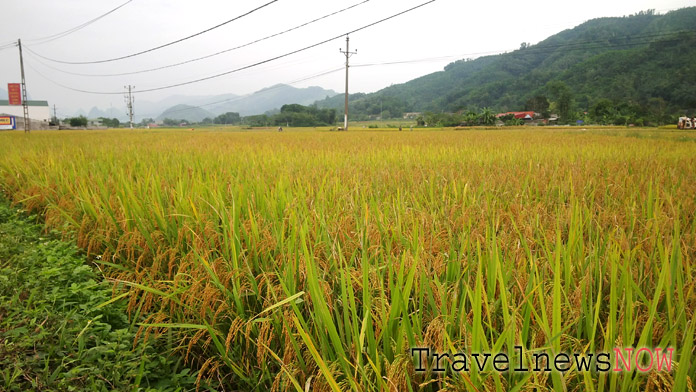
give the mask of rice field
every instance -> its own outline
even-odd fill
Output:
[[[171,349],[229,390],[316,391],[546,391],[693,391],[696,373],[694,338],[696,302],[696,134],[653,129],[634,131],[624,128],[389,131],[354,129],[347,133],[295,128],[282,133],[233,129],[0,133],[0,190],[14,202],[44,218],[45,226],[77,241],[92,262],[114,283],[114,297],[128,298],[130,316],[147,317],[139,332],[147,337],[172,339]],[[452,360],[443,372],[430,362],[423,371],[411,350],[422,346],[438,353],[507,353],[511,370],[501,372],[491,364],[457,372]],[[611,371],[581,371],[573,362],[563,371],[511,371],[519,363],[533,366],[534,353],[572,354],[611,353]],[[615,348],[674,348],[671,370],[614,371]]]

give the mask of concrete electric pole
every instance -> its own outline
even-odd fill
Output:
[[[28,107],[26,86],[24,66],[23,61],[23,55],[22,50],[21,39],[18,39],[18,43],[20,59],[21,76],[22,98],[22,102],[24,119],[25,133],[30,133],[30,123]]]
[[[350,52],[349,47],[349,37],[350,36],[346,35],[346,50],[339,49],[339,51],[345,55],[346,59],[346,73],[345,92],[345,96],[344,119],[344,125],[343,130],[346,131],[348,130],[348,108],[349,90],[348,85],[349,87],[349,59],[352,54],[357,54],[357,50],[354,52]]]
[[[130,129],[133,129],[133,118],[134,114],[133,107],[133,103],[134,99],[132,95],[132,89],[134,86],[129,85],[123,87],[128,89],[126,96],[125,95],[126,104],[128,111],[130,127]]]

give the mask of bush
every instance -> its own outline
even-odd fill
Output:
[[[85,127],[88,125],[88,121],[86,117],[81,115],[77,117],[70,118],[69,121],[70,126],[75,127]]]
[[[138,327],[127,318],[127,298],[112,298],[112,285],[99,277],[91,267],[85,264],[75,245],[41,234],[41,227],[19,215],[0,199],[0,391],[50,390],[55,391],[86,390],[114,390],[118,391],[149,390],[170,391],[195,389],[197,373],[182,365],[182,360],[170,354],[163,341],[152,340],[146,341],[137,335]]]

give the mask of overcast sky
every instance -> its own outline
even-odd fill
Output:
[[[206,78],[277,57],[346,33],[423,3],[428,0],[342,0],[330,1],[308,0],[279,0],[233,22],[177,44],[123,60],[88,65],[64,64],[43,59],[37,55],[56,60],[74,62],[88,62],[106,60],[147,50],[200,32],[264,5],[273,0],[198,0],[194,1],[132,0],[118,10],[71,34],[46,42],[41,40],[79,26],[123,4],[127,0],[2,0],[3,19],[0,25],[0,88],[7,90],[7,83],[20,81],[18,48],[4,46],[21,37],[25,51],[25,69],[29,94],[34,99],[47,100],[66,116],[79,108],[89,111],[92,106],[124,108],[122,91],[125,85],[135,85],[136,100],[155,101],[174,95],[246,94],[280,83],[291,84],[297,87],[318,86],[343,93],[346,74],[342,70],[346,58],[338,50],[346,47],[344,37],[265,64],[205,81],[152,92],[137,92]],[[626,15],[649,9],[662,13],[693,5],[693,0],[591,0],[564,2],[556,0],[488,1],[437,0],[416,10],[351,35],[351,49],[359,52],[351,59],[350,92],[370,92],[440,70],[451,61],[517,49],[522,42],[536,43],[549,36],[594,18]],[[121,76],[85,76],[72,74],[103,75],[141,71],[190,60],[239,46],[289,29],[356,4],[354,8],[273,38],[202,60],[162,70]],[[361,64],[403,62],[408,63],[357,67]],[[73,91],[68,88],[87,91],[118,94],[97,94]]]

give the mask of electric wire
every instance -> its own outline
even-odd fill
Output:
[[[53,84],[54,84],[60,87],[71,91],[89,94],[108,95],[123,94],[121,93],[105,93],[89,91],[79,89],[64,85],[46,76],[35,68],[29,63],[25,62],[25,66],[33,71],[42,78]]]
[[[245,47],[300,28],[307,25],[345,11],[363,4],[370,0],[366,0],[362,2],[302,24],[281,32],[232,48],[201,57],[181,62],[159,67],[138,71],[109,74],[86,74],[67,71],[52,66],[42,61],[40,55],[25,46],[26,51],[36,56],[37,61],[46,67],[62,73],[76,76],[93,77],[107,77],[124,76],[156,71],[174,67],[209,58],[228,52]],[[605,38],[600,40],[592,40],[562,44],[549,45],[541,43],[525,49],[525,53],[538,53],[542,50],[546,51],[553,48],[563,48],[568,50],[575,46],[585,45],[591,43],[603,43],[607,41]],[[625,36],[616,39],[642,40],[646,38],[658,38],[676,34],[693,32],[690,30],[680,30],[678,31],[645,35]],[[492,51],[459,55],[463,58],[469,56],[476,56],[506,53],[510,51],[516,51],[516,49],[508,49],[504,50]],[[427,58],[429,59],[407,60],[404,62],[396,62],[380,63],[377,65],[394,65],[402,63],[423,62],[436,61],[440,58]],[[354,67],[361,67],[368,66],[367,64],[359,64]],[[456,56],[444,56],[442,59],[458,57]],[[588,46],[585,48],[595,49]],[[642,44],[646,42],[641,42],[637,44]]]
[[[152,52],[187,40],[201,35],[240,19],[247,16],[272,4],[280,0],[273,0],[268,2],[245,13],[219,24],[194,34],[145,50],[131,54],[114,58],[94,61],[86,61],[78,62],[58,60],[54,59],[35,53],[42,58],[46,60],[58,63],[75,65],[78,64],[84,65],[89,64],[97,64],[117,61],[138,56],[144,54]]]
[[[443,60],[458,58],[465,58],[469,56],[474,56],[502,54],[508,54],[510,53],[502,50],[500,51],[495,51],[471,53],[458,55],[453,55],[415,59],[384,62],[357,64],[350,65],[354,68],[361,68],[377,66],[394,65],[408,64],[428,62],[437,62]],[[569,48],[572,51],[576,50],[599,49],[604,49],[608,46],[618,47],[644,45],[653,42],[652,40],[644,40],[646,41],[599,46],[599,45]],[[532,53],[539,54],[555,52],[555,46],[553,51],[549,51],[547,47],[541,48],[545,50],[536,50],[535,47],[525,49],[522,53]],[[305,78],[295,82],[289,82],[284,84],[291,84],[298,83],[305,80]],[[674,39],[659,41],[662,42],[672,42],[678,39],[675,37]],[[679,31],[679,33],[696,33],[696,31]],[[333,73],[343,68],[340,68],[327,73]],[[201,105],[208,106],[216,103]],[[323,76],[325,73],[316,76]],[[673,33],[667,35],[674,35]]]
[[[489,52],[485,52],[473,53],[458,55],[452,55],[433,57],[415,59],[407,60],[403,60],[383,62],[358,64],[353,64],[349,66],[352,68],[369,67],[373,66],[390,65],[411,64],[415,63],[434,62],[438,62],[443,60],[454,59],[459,59],[464,58],[468,56],[478,56],[486,54],[497,54],[503,51],[491,51]]]
[[[628,39],[632,42],[621,42],[613,43],[609,42],[605,39],[584,41],[562,44],[555,44],[551,45],[542,43],[523,49],[512,49],[482,52],[457,55],[451,55],[436,57],[407,60],[374,63],[358,64],[351,65],[351,67],[365,67],[381,65],[392,65],[405,64],[443,60],[450,58],[465,58],[471,56],[478,56],[502,54],[514,55],[535,54],[543,54],[554,53],[560,49],[567,51],[601,49],[636,46],[649,44],[655,42],[667,43],[681,40],[680,35],[685,34],[695,34],[696,30],[679,30],[672,32],[631,36],[614,37],[615,40]],[[668,37],[671,39],[663,39]]]
[[[34,39],[26,40],[36,46],[37,45],[41,45],[62,38],[80,30],[86,27],[111,14],[123,7],[132,2],[134,0],[129,0],[124,3],[113,9],[105,13],[82,24],[62,32],[50,36]]]
[[[105,74],[88,74],[72,72],[59,69],[40,61],[45,66],[60,72],[76,76],[95,77],[105,77],[124,76],[144,73],[156,71],[175,67],[210,58],[239,49],[244,48],[263,41],[291,32],[349,10],[369,2],[371,0],[365,0],[361,2],[301,24],[291,28],[253,41],[231,48],[220,51],[204,56],[180,62],[158,67],[137,71],[119,73]],[[43,57],[29,48],[25,49],[40,58]]]
[[[140,90],[137,92],[148,92],[157,91],[192,84],[217,78],[251,68],[289,56],[298,53],[314,48],[343,37],[369,28],[425,6],[438,0],[430,0],[408,9],[353,30],[316,43],[302,48],[249,65],[195,80],[174,84],[166,86]]]
[[[528,50],[537,48],[541,50],[574,47],[588,44],[599,43],[607,43],[615,45],[621,45],[621,43],[617,43],[615,44],[609,41],[625,40],[632,41],[630,40],[645,41],[640,43],[648,43],[665,37],[674,36],[685,33],[686,34],[696,32],[696,30],[674,30],[676,31],[649,34],[635,35],[628,35],[617,37],[598,39],[594,40],[578,41],[572,43],[568,43],[546,44],[542,42],[534,46],[525,49],[523,50]]]
[[[275,90],[283,87],[283,85],[292,85],[314,79],[345,70],[341,67],[333,69],[292,81],[280,83],[255,93],[256,94],[261,94]],[[189,107],[185,108],[168,111],[166,113],[168,114],[196,109],[223,103],[240,101],[247,98],[245,95],[240,97],[235,97],[195,106],[191,105]],[[139,115],[139,117],[150,117],[156,114],[149,113],[151,114]]]
[[[562,43],[554,45],[548,45],[538,44],[532,47],[512,52],[513,54],[520,53],[542,53],[555,51],[555,49],[562,48],[569,50],[581,50],[606,48],[607,46],[620,47],[643,45],[654,41],[653,38],[663,38],[669,35],[673,36],[684,33],[692,33],[696,32],[691,30],[683,30],[675,32],[645,35],[633,37],[633,42],[617,43],[610,43],[607,45],[606,39],[600,40],[591,40],[578,43]],[[268,59],[242,67],[210,76],[189,81],[160,87],[140,90],[135,91],[138,93],[157,91],[192,84],[216,78],[245,70],[285,57],[328,43],[342,37],[368,28],[424,6],[437,0],[431,0],[417,6],[353,30],[345,34],[341,34],[314,44]],[[119,95],[123,92],[99,92],[77,89],[51,81],[62,87],[73,91],[90,94],[111,95]],[[358,65],[363,67],[379,65],[387,65],[422,61],[423,59],[417,60],[409,60],[398,62],[379,63]],[[32,67],[33,70],[46,79],[51,80],[43,75]],[[622,39],[630,38],[632,37],[622,37]],[[639,41],[634,38],[641,38]]]
[[[537,48],[536,46],[512,52],[502,53],[515,55],[522,54],[546,54],[555,53],[560,47],[567,51],[598,49],[638,46],[648,44],[655,41],[646,38],[659,36],[653,33],[653,35],[645,36],[643,40],[626,43],[609,44],[596,41],[587,41],[582,43],[563,45],[552,45]],[[456,56],[445,56],[419,59],[385,62],[350,65],[353,67],[366,67],[386,65],[391,65],[415,63],[429,61],[436,61],[442,59],[471,56],[472,55],[500,54],[500,51],[492,51],[467,54]],[[137,92],[145,92],[165,89],[187,84],[191,84],[202,80],[206,80],[250,68],[274,60],[271,59],[213,76],[196,80],[158,88],[154,89],[138,90]],[[120,92],[98,92],[81,90],[70,87],[54,82],[60,86],[77,92],[110,95],[123,94]],[[678,40],[674,33],[668,35],[675,36],[670,40],[662,40],[658,42],[669,42]],[[684,33],[694,33],[695,31],[679,31],[677,35]],[[344,35],[340,35],[320,44],[342,37]],[[273,58],[275,59],[287,56],[287,54]],[[48,78],[37,71],[42,78]],[[666,34],[660,34],[661,37]]]
[[[350,31],[298,49],[264,60],[248,65],[220,73],[213,75],[184,82],[153,88],[137,90],[136,93],[141,93],[158,91],[183,86],[210,80],[252,68],[286,57],[311,49],[346,36],[369,28],[425,6],[438,0],[430,0],[400,12]],[[54,82],[62,87],[78,92],[101,95],[119,95],[123,92],[101,92],[84,90],[71,88]]]

